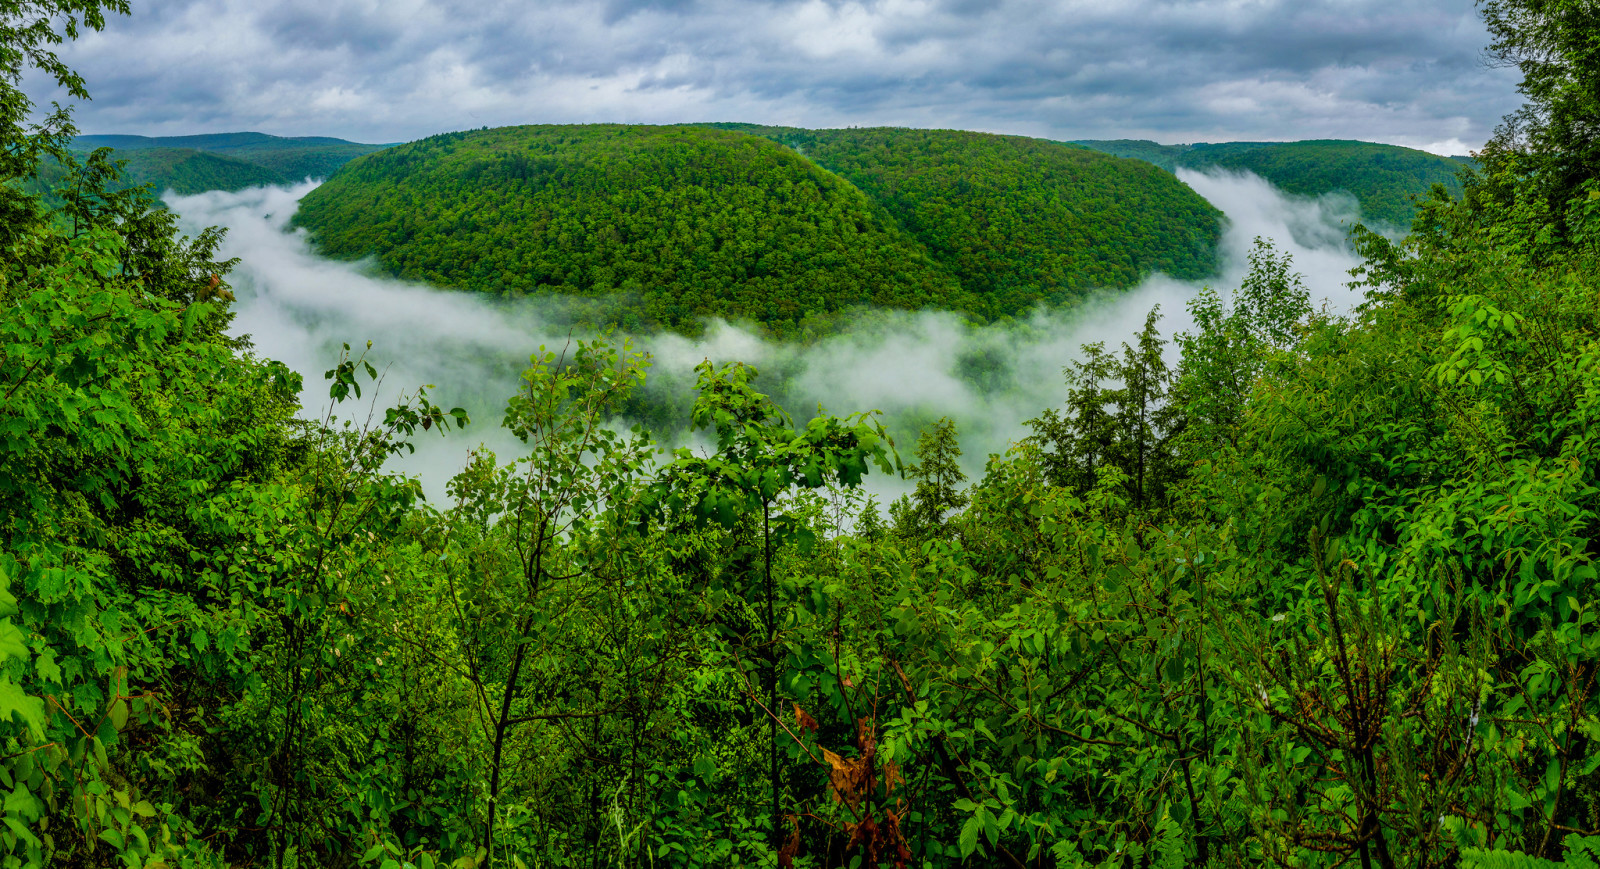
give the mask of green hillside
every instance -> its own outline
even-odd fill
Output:
[[[190,195],[211,190],[233,191],[253,186],[287,183],[289,179],[272,169],[236,158],[187,149],[159,147],[117,154],[126,161],[124,179],[132,185],[153,184],[158,194],[169,188],[180,195]]]
[[[1039,301],[1062,300],[1091,287],[1130,287],[1155,270],[1186,279],[1213,274],[1219,213],[1188,187],[1147,165],[1045,140],[962,131],[891,128],[824,130],[718,125],[743,129],[787,144],[825,168],[844,177],[872,197],[986,305],[982,313],[993,315],[1019,313]]]
[[[283,180],[253,183],[282,183],[312,177],[326,178],[351,159],[382,149],[384,145],[365,144],[329,137],[280,137],[254,132],[242,132],[170,137],[149,137],[129,135],[90,135],[76,137],[73,143],[74,150],[87,151],[101,147],[112,147],[120,157],[130,160],[129,171],[133,172],[141,159],[152,152],[177,149],[189,152],[199,152],[258,166]],[[184,180],[182,176],[167,177],[152,175],[158,188],[176,187]]]
[[[116,157],[126,162],[122,176],[109,184],[111,190],[121,190],[151,184],[157,195],[170,190],[180,195],[189,195],[212,190],[236,191],[254,186],[289,183],[290,179],[272,169],[234,158],[189,149],[158,147],[116,152]],[[38,176],[22,185],[27,191],[42,195],[53,205],[60,202],[53,192],[65,177],[65,170],[52,159],[41,164]]]
[[[451,134],[391,149],[353,162],[304,200],[295,221],[311,230],[324,253],[351,258],[373,255],[396,275],[474,290],[604,298],[622,290],[639,322],[684,328],[709,315],[751,319],[783,333],[809,317],[858,305],[959,310],[985,318],[1021,313],[1040,301],[1062,301],[1097,287],[1129,287],[1154,270],[1194,278],[1212,273],[1219,214],[1190,189],[1151,166],[1057,143],[976,133],[891,129],[816,131],[731,125],[636,127],[599,125],[523,127]]]
[[[1289,193],[1316,195],[1342,190],[1354,195],[1368,220],[1408,227],[1414,210],[1412,197],[1424,195],[1437,182],[1455,195],[1461,191],[1456,176],[1462,161],[1397,146],[1346,140],[1312,140],[1284,143],[1246,142],[1182,145],[1163,145],[1141,140],[1085,140],[1077,143],[1111,154],[1145,160],[1170,171],[1180,167],[1196,169],[1215,167],[1253,172]]]
[[[393,274],[453,287],[508,294],[554,294],[592,300],[601,320],[691,328],[704,316],[749,318],[781,332],[793,329],[808,315],[864,305],[916,308],[933,305],[972,306],[958,282],[855,188],[787,149],[759,137],[707,129],[597,125],[516,127],[440,135],[356,159],[303,200],[296,219],[331,256],[353,258],[374,254]]]

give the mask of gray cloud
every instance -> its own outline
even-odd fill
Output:
[[[1513,72],[1487,69],[1478,61],[1487,36],[1467,4],[1437,0],[1137,0],[1126,2],[1075,0],[619,0],[525,4],[446,0],[299,0],[262,4],[247,0],[162,0],[65,49],[62,55],[84,73],[96,100],[77,109],[85,131],[168,134],[249,129],[288,135],[330,134],[365,141],[401,141],[452,128],[539,122],[740,120],[813,126],[889,124],[962,127],[1060,138],[1145,137],[1168,141],[1342,137],[1457,150],[1480,145],[1501,115],[1518,105]],[[60,97],[32,79],[29,91],[41,102]]]

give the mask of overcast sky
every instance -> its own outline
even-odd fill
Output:
[[[742,121],[814,127],[892,125],[970,129],[1054,138],[1148,138],[1163,142],[1355,138],[1460,154],[1482,145],[1500,116],[1519,105],[1514,71],[1486,68],[1481,56],[1487,37],[1468,0],[606,0],[514,2],[475,0],[134,0],[134,13],[62,50],[62,57],[85,76],[94,99],[75,110],[83,132],[164,135],[251,130],[280,135],[327,135],[367,142],[405,141],[449,129],[529,123]],[[63,98],[35,78],[27,88],[37,102]]]

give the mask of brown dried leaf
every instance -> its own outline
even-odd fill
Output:
[[[904,784],[904,779],[897,764],[891,761],[884,766],[884,783],[886,792],[891,792],[899,785]]]
[[[791,834],[781,847],[778,853],[778,864],[781,869],[792,869],[794,857],[798,851],[800,835],[797,816],[792,814],[787,816],[791,824],[792,830]]]
[[[844,758],[823,747],[823,756],[830,766],[830,785],[836,800],[844,803],[853,810],[859,805],[862,793],[867,787],[870,776],[870,769],[866,758]]]
[[[801,708],[797,702],[793,704],[797,723],[801,727],[815,734],[820,731],[820,726],[818,722]]]

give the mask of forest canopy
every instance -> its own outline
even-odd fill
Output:
[[[304,199],[296,220],[330,256],[372,256],[398,276],[480,291],[590,298],[620,310],[603,321],[691,328],[708,315],[753,321],[779,333],[795,333],[807,318],[861,306],[955,309],[983,319],[1024,313],[1037,303],[1076,299],[1092,289],[1129,287],[1157,269],[1189,278],[1213,272],[1219,214],[1192,190],[1150,167],[1044,141],[951,131],[768,131],[595,125],[509,128],[449,134],[381,152],[352,163]]]
[[[974,481],[960,471],[960,431],[943,419],[896,447],[873,412],[795,416],[756,389],[752,367],[702,363],[689,412],[701,446],[666,449],[614,419],[650,375],[647,355],[603,337],[535,350],[498,422],[517,439],[514,455],[472,450],[438,502],[385,464],[420,441],[483,425],[415,386],[384,407],[373,398],[382,375],[359,344],[333,356],[304,407],[301,376],[230,335],[233,302],[216,230],[187,239],[143,191],[119,189],[109,152],[70,154],[71,115],[57,108],[38,117],[15,83],[31,68],[83,99],[88,89],[51,47],[128,9],[116,0],[0,1],[0,690],[0,866],[17,867],[487,869],[491,867],[1239,867],[1592,867],[1600,857],[1600,285],[1600,69],[1591,4],[1484,0],[1496,55],[1523,66],[1528,107],[1500,129],[1454,195],[1434,187],[1402,242],[1357,229],[1365,303],[1347,317],[1316,309],[1292,260],[1261,239],[1238,286],[1203,289],[1187,302],[1192,328],[1167,336],[1155,309],[1125,342],[1087,344],[1062,373],[1061,392]],[[759,136],[655,128],[666,154],[739,153],[752,176],[799,158]],[[365,157],[385,172],[431,171],[435,156],[418,147]],[[694,160],[644,162],[626,134],[584,129],[616,140],[636,171],[693,172]],[[55,204],[26,191],[48,158],[69,171]],[[861,489],[869,474],[905,476],[906,496],[882,506]],[[814,199],[866,195],[808,163]],[[482,172],[518,170],[488,150]]]
[[[192,195],[212,190],[235,191],[257,186],[287,185],[313,178],[325,178],[351,159],[383,148],[324,137],[283,138],[257,133],[237,133],[174,137],[149,137],[126,135],[99,135],[75,136],[66,144],[67,159],[82,161],[99,148],[111,148],[110,159],[124,162],[120,175],[107,182],[112,189],[120,190],[147,185],[158,195],[171,191],[178,195]],[[71,174],[60,158],[47,157],[41,164],[37,177],[24,181],[26,189],[60,204],[59,189]]]
[[[1360,206],[1363,218],[1386,228],[1407,228],[1416,212],[1416,200],[1427,196],[1434,184],[1440,184],[1453,195],[1459,195],[1462,187],[1456,175],[1462,167],[1460,161],[1409,148],[1350,140],[1310,140],[1291,142],[1238,142],[1211,144],[1163,145],[1144,140],[1085,140],[1075,143],[1116,155],[1147,161],[1168,170],[1217,168],[1252,172],[1291,194],[1315,196],[1341,191],[1352,195]]]

